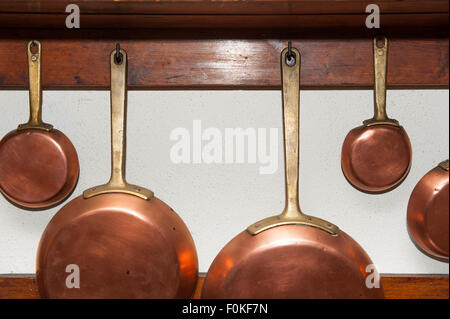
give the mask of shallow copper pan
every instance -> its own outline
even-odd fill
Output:
[[[284,137],[286,192],[286,205],[281,215],[267,218],[252,225],[234,238],[223,248],[210,267],[205,280],[202,292],[202,298],[380,298],[384,296],[382,286],[373,263],[367,254],[351,237],[334,225],[324,220],[302,213],[299,206],[298,197],[299,133],[299,89],[300,53],[294,48],[284,49],[281,55],[281,63],[283,90]]]
[[[351,130],[346,137],[343,144],[341,158],[341,164],[343,172],[348,181],[356,188],[366,193],[381,193],[389,191],[395,188],[405,179],[409,172],[412,160],[412,151],[409,138],[403,127],[399,125],[398,121],[387,117],[386,108],[386,86],[388,43],[386,37],[376,37],[373,44],[374,52],[374,67],[375,87],[374,91],[375,101],[375,114],[372,119],[364,121],[363,125]]]
[[[41,76],[40,68],[41,62],[41,44],[37,41],[30,41],[27,46],[30,88],[30,117],[28,123],[21,125],[15,130],[7,134],[0,142],[0,190],[9,201],[21,207],[31,209],[44,209],[56,205],[68,197],[75,187],[79,176],[79,165],[77,153],[73,145],[65,135],[48,124],[42,122],[41,111],[42,105]]]
[[[187,227],[178,215],[166,204],[154,196],[153,192],[142,187],[128,184],[125,180],[126,80],[127,56],[124,50],[114,51],[110,55],[111,71],[111,132],[112,140],[111,179],[107,184],[91,188],[67,204],[55,215],[46,228],[39,245],[37,259],[37,281],[40,295],[45,298],[190,298],[194,291],[198,275],[198,266],[197,255],[193,239]]]
[[[407,214],[407,221],[409,233],[412,240],[421,251],[429,256],[438,260],[448,262],[449,260],[449,162],[447,160],[427,173],[418,183],[415,187],[409,199]]]

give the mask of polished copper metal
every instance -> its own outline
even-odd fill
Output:
[[[401,183],[407,176],[411,166],[412,158],[412,150],[410,141],[403,127],[390,125],[382,125],[364,126],[364,125],[354,129],[349,132],[344,141],[342,149],[341,162],[342,169],[346,177],[351,184],[358,189],[367,192],[375,193],[388,191]]]
[[[77,153],[72,143],[63,133],[55,129],[48,132],[43,130],[31,129],[22,131],[15,130],[6,135],[0,142],[0,188],[4,196],[14,203],[27,208],[46,208],[57,204],[63,200],[71,193],[75,186],[79,175],[79,167]]]
[[[46,298],[186,298],[192,296],[198,275],[197,257],[194,242],[186,226],[177,214],[167,205],[156,197],[149,200],[126,194],[105,194],[86,199],[82,196],[77,197],[62,208],[49,223],[40,241],[37,263],[37,281],[41,297]],[[66,285],[66,278],[71,274],[66,272],[66,267],[73,264],[80,268],[80,288],[69,289]]]
[[[299,159],[299,89],[300,55],[297,49],[292,48],[295,58],[294,64],[287,57],[288,49],[283,50],[281,57],[283,92],[284,146],[285,158],[286,196],[286,207],[280,215],[264,219],[250,226],[227,244],[215,259],[209,269],[202,289],[202,298],[384,298],[382,283],[378,282],[379,286],[373,287],[370,275],[377,277],[373,271],[373,263],[367,254],[351,237],[331,223],[303,213],[300,208],[298,199]]]
[[[388,41],[386,37],[377,37],[373,39],[374,69],[375,84],[374,89],[374,118],[364,121],[364,125],[351,130],[345,138],[341,155],[341,167],[346,178],[354,187],[364,192],[373,193],[380,193],[389,191],[396,187],[405,179],[409,172],[412,160],[412,150],[409,138],[403,127],[399,125],[398,121],[387,116],[386,109],[386,85],[387,73]]]
[[[415,187],[410,197],[407,212],[407,221],[409,233],[412,240],[420,250],[429,256],[438,260],[448,262],[449,260],[449,181],[448,160],[446,168],[441,165],[436,167],[427,173],[418,183]]]
[[[125,181],[126,97],[126,51],[120,50],[122,58],[120,63],[115,61],[116,50],[110,54],[111,68],[111,179],[107,184],[90,188],[62,208],[52,219],[45,230],[39,245],[37,260],[37,281],[40,295],[45,298],[187,298],[192,296],[198,276],[198,259],[193,239],[187,227],[178,215],[166,204],[154,196],[153,192],[142,187],[129,184]],[[71,274],[65,271],[69,265],[76,265],[79,270],[80,288],[70,288],[65,284]]]
[[[334,236],[322,230],[308,226],[292,225],[285,225],[272,228],[254,236],[245,231],[240,233],[224,247],[211,265],[204,283],[202,294],[202,298],[290,298],[313,299],[368,298],[383,298],[383,288],[367,288],[365,282],[367,276],[366,267],[373,263],[364,251],[354,240],[341,230],[338,236]]]
[[[77,153],[73,145],[65,135],[48,124],[42,122],[42,98],[40,66],[41,56],[41,44],[37,41],[30,41],[27,46],[27,50],[29,69],[30,91],[30,117],[28,122],[20,125],[17,129],[7,134],[0,142],[0,189],[3,195],[11,202],[24,208],[33,209],[43,209],[56,205],[68,197],[75,187],[79,174],[79,165]]]

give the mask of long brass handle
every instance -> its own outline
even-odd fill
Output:
[[[300,89],[300,65],[301,57],[299,51],[294,48],[290,48],[294,58],[294,62],[292,64],[292,58],[287,56],[289,50],[287,48],[282,51],[281,56],[282,88],[284,139],[285,173],[286,201],[284,210],[280,215],[269,217],[251,225],[247,228],[247,232],[251,235],[256,235],[266,230],[276,227],[286,225],[303,225],[318,228],[336,236],[339,234],[339,228],[331,223],[316,217],[303,214],[300,208],[298,196],[299,184],[299,131]]]
[[[293,57],[296,63],[291,66],[287,64],[287,50],[283,51],[281,57],[282,95],[283,107],[284,143],[285,172],[285,192],[286,200],[283,215],[287,217],[297,217],[301,212],[298,197],[299,173],[299,120],[300,64],[300,54],[298,50],[292,49]]]
[[[41,55],[42,57],[41,43],[36,40],[28,41],[27,48],[27,55],[29,74],[29,95],[30,113],[28,123],[18,125],[18,130],[33,129],[39,129],[49,131],[53,128],[51,125],[42,122],[42,100],[41,77]]]
[[[398,121],[391,119],[387,116],[386,105],[386,90],[387,76],[388,54],[388,39],[384,36],[378,36],[373,39],[374,77],[374,115],[372,119],[364,121],[365,126],[384,124],[399,126]]]
[[[126,89],[127,85],[127,53],[122,49],[120,49],[120,60],[116,61],[116,50],[113,50],[110,55],[111,75],[111,91],[110,95],[111,101],[111,177],[107,184],[88,189],[83,194],[86,199],[95,196],[108,193],[124,193],[136,196],[146,200],[151,199],[154,195],[152,191],[135,185],[128,184],[125,179],[126,140],[126,123],[127,93]]]
[[[387,69],[388,47],[388,41],[386,37],[379,38],[373,38],[374,70],[375,83],[374,90],[374,104],[375,108],[374,113],[374,119],[380,121],[385,121],[388,117],[386,111],[386,89]]]
[[[127,96],[126,92],[127,68],[127,57],[125,51],[121,49],[120,53],[122,57],[120,63],[117,63],[114,50],[110,57],[111,73],[111,89],[110,93],[111,113],[111,177],[109,182],[110,186],[120,187],[125,185],[125,152],[126,142],[125,138],[126,130],[126,111],[127,105],[126,100]]]

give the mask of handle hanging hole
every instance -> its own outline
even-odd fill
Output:
[[[123,56],[121,52],[120,51],[120,45],[118,42],[116,45],[116,52],[114,56],[114,60],[115,64],[120,65],[123,61]]]
[[[32,41],[30,45],[30,52],[33,54],[37,54],[39,52],[38,45],[35,41]]]
[[[123,57],[121,53],[120,52],[119,57],[115,56],[114,59],[115,64],[119,65],[122,64],[123,60]]]
[[[292,52],[292,42],[290,41],[288,41],[288,50],[285,57],[286,57],[285,61],[287,65],[291,67],[295,65],[296,63],[296,56],[294,52]]]
[[[285,57],[285,61],[287,65],[291,67],[295,65],[296,63],[296,56],[294,52],[291,52],[290,56],[288,53],[287,53]]]
[[[384,48],[385,44],[385,38],[381,36],[379,36],[376,38],[376,42],[375,40],[377,48]]]

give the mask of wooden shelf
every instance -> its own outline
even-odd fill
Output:
[[[27,41],[38,38],[43,44],[43,64],[42,79],[44,89],[109,89],[108,55],[117,42],[127,51],[130,59],[128,84],[130,89],[280,89],[279,53],[290,39],[302,54],[301,89],[365,89],[373,87],[371,38],[380,32],[390,39],[388,88],[448,88],[448,0],[381,0],[377,2],[381,9],[381,29],[366,29],[365,24],[365,7],[374,1],[348,0],[86,0],[76,1],[81,11],[81,29],[65,29],[66,5],[75,1],[58,0],[18,0],[13,2],[0,0],[0,60],[0,89],[27,89],[27,68],[24,49]]]
[[[376,1],[366,0],[119,0],[13,0],[0,0],[0,12],[37,13],[41,12],[54,13],[63,13],[68,4],[77,4],[83,12],[91,14],[112,14],[116,13],[127,14],[184,14],[228,14],[316,14],[335,14],[364,13],[367,5],[376,3],[384,13],[443,13],[448,12],[449,4],[448,0],[380,0]]]
[[[449,280],[448,276],[440,275],[382,275],[382,281],[387,299],[449,299]],[[0,299],[20,299],[24,298],[31,299],[35,299],[39,298],[36,281],[34,275],[0,275]],[[193,299],[199,299],[201,294],[201,289],[205,278],[202,274],[199,278]]]
[[[26,55],[25,46],[28,40],[20,39],[24,35],[39,39],[42,44],[42,80],[44,89],[109,89],[109,54],[118,41],[128,53],[129,61],[128,84],[130,89],[148,90],[159,89],[279,89],[281,82],[280,78],[279,59],[280,52],[287,45],[287,40],[273,39],[152,39],[151,37],[130,39],[123,38],[105,39],[101,35],[79,38],[50,38],[45,34],[26,32],[22,34],[9,33],[7,38],[0,36],[0,60],[8,62],[0,64],[0,89],[26,89],[28,85]],[[302,55],[301,83],[302,89],[357,89],[373,87],[373,66],[372,39],[293,39],[293,45],[299,49]],[[395,38],[390,41],[388,83],[389,88],[447,88],[449,79],[448,74],[448,38],[420,39],[409,39]]]
[[[81,0],[77,1],[69,0],[0,0],[0,27],[65,28],[66,6],[73,3],[78,4],[82,15],[81,23],[83,28],[218,28],[256,28],[265,27],[270,28],[281,27],[335,28],[339,26],[362,28],[367,15],[365,11],[367,5],[374,1],[348,0],[158,0]],[[427,27],[441,28],[448,24],[448,0],[380,0],[376,2],[381,11],[383,28],[408,27],[422,28]]]

